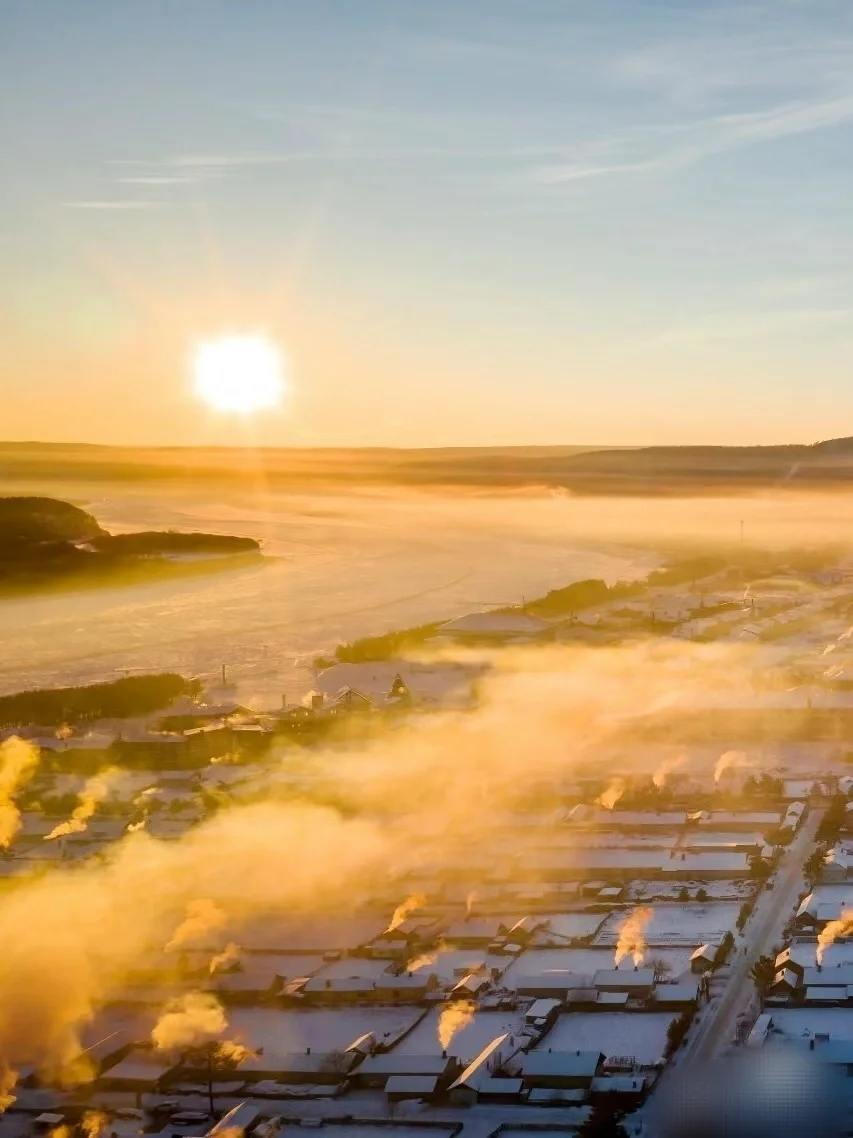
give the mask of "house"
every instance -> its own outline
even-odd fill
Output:
[[[699,999],[699,980],[684,980],[679,982],[663,983],[656,984],[653,995],[655,1006],[661,1010],[673,1010],[684,1011],[696,1007]]]
[[[516,1048],[516,1043],[511,1033],[504,1033],[491,1040],[450,1086],[450,1098],[453,1103],[459,1105],[473,1105],[479,1101],[481,1090],[484,1084],[494,1082],[493,1075],[502,1066]]]
[[[388,1079],[394,1076],[419,1077],[431,1077],[436,1079],[439,1086],[446,1086],[455,1076],[460,1066],[454,1058],[439,1054],[417,1055],[401,1054],[391,1051],[367,1056],[355,1072],[354,1079],[357,1086],[368,1088],[384,1088]]]
[[[337,663],[319,673],[315,680],[315,688],[325,701],[335,702],[342,691],[349,690],[359,693],[379,710],[413,707],[423,710],[470,707],[474,700],[474,685],[484,669],[478,665],[416,663],[403,660]]]
[[[621,1109],[629,1109],[639,1106],[645,1094],[648,1079],[643,1075],[637,1074],[609,1075],[595,1076],[592,1081],[590,1092],[590,1101],[594,1103],[609,1102]]]
[[[540,998],[533,1002],[524,1014],[524,1025],[542,1030],[550,1026],[556,1021],[561,1005],[561,1000],[550,998]]]
[[[521,1067],[521,1076],[524,1086],[528,1088],[563,1089],[590,1089],[593,1079],[600,1074],[604,1061],[604,1054],[594,1051],[571,1051],[533,1050],[524,1057]]]
[[[593,977],[593,985],[599,992],[628,992],[632,997],[645,998],[651,995],[655,982],[655,978],[653,969],[633,968],[622,969],[618,968],[598,970]]]
[[[773,982],[768,990],[768,996],[779,999],[789,999],[799,991],[803,984],[803,977],[802,973],[791,968],[787,967],[778,971],[775,976]]]
[[[512,986],[519,996],[529,996],[556,1000],[564,1003],[571,990],[587,989],[591,986],[589,976],[567,970],[554,969],[531,975],[521,974],[514,978]]]
[[[786,969],[797,973],[802,977],[805,970],[804,965],[794,955],[790,946],[777,955],[775,959],[775,968],[777,973]]]
[[[300,990],[301,996],[307,1002],[322,1004],[372,1003],[389,1004],[416,1003],[423,1001],[429,993],[437,989],[438,981],[434,973],[427,974],[425,969],[416,973],[399,975],[385,974],[375,978],[359,976],[353,977],[310,977]]]
[[[302,1052],[265,1054],[263,1049],[251,1054],[240,1063],[237,1075],[240,1079],[255,1081],[273,1080],[286,1083],[337,1086],[348,1076],[361,1060],[360,1053],[353,1051],[339,1051],[315,1052],[309,1048]]]
[[[719,951],[719,946],[707,943],[695,949],[690,958],[690,967],[692,972],[697,973],[703,973],[711,970],[715,967],[717,955]]]
[[[457,981],[451,990],[450,999],[462,998],[473,999],[490,989],[491,981],[488,975],[481,973],[469,973]]]
[[[253,1104],[244,1102],[235,1106],[230,1110],[212,1127],[205,1133],[204,1138],[245,1138],[245,1136],[257,1122],[260,1116],[260,1110]]]
[[[386,1081],[384,1090],[389,1103],[399,1102],[407,1099],[430,1100],[435,1096],[438,1085],[438,1076],[406,1075],[392,1075]]]
[[[165,1057],[149,1045],[139,1045],[130,1049],[120,1061],[101,1073],[96,1082],[98,1089],[143,1092],[152,1092],[158,1089],[175,1067],[174,1060]]]
[[[488,642],[516,642],[543,639],[551,633],[551,626],[545,621],[524,612],[520,609],[475,612],[446,622],[438,627],[437,636],[461,641]]]

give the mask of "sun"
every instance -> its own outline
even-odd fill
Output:
[[[230,335],[202,341],[195,348],[192,365],[195,392],[202,401],[217,411],[247,415],[278,406],[281,402],[285,387],[283,354],[273,341],[263,335],[251,334],[247,335]]]

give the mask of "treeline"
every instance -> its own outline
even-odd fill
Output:
[[[166,706],[181,695],[196,695],[201,689],[200,681],[187,679],[174,672],[148,675],[125,677],[115,681],[82,686],[26,691],[0,697],[0,728],[12,728],[27,724],[42,724],[46,726],[58,726],[64,723],[111,718],[127,718],[150,713]]]
[[[440,627],[441,621],[401,630],[394,631],[384,634],[360,639],[340,645],[335,649],[335,661],[318,660],[316,664],[323,666],[335,662],[349,663],[385,660],[396,656],[403,652],[419,648],[431,637],[435,635]]]
[[[246,537],[195,532],[157,531],[142,531],[115,535],[106,534],[89,543],[100,553],[133,556],[168,553],[232,553],[255,552],[261,549],[257,540]]]

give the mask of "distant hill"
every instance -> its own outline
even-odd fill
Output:
[[[62,444],[0,444],[0,485],[92,482],[235,485],[278,489],[350,489],[354,486],[396,485],[414,487],[445,486],[503,489],[540,486],[562,488],[576,494],[728,494],[764,487],[849,487],[853,481],[853,436],[814,443],[767,446],[660,446],[629,448],[562,446],[408,449],[380,448],[134,448]]]

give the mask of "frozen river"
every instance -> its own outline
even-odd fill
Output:
[[[166,489],[100,486],[64,486],[62,495],[92,511],[108,529],[196,529],[258,537],[269,560],[261,566],[170,582],[0,602],[3,651],[0,660],[0,691],[108,679],[127,672],[170,670],[212,678],[224,662],[241,698],[277,704],[283,692],[295,698],[311,687],[313,659],[342,641],[456,615],[489,604],[516,602],[584,577],[601,577],[610,582],[645,574],[656,562],[651,553],[586,539],[568,500],[554,496],[479,497],[413,493],[288,494],[257,491],[228,494]],[[0,492],[27,492],[9,486]]]

